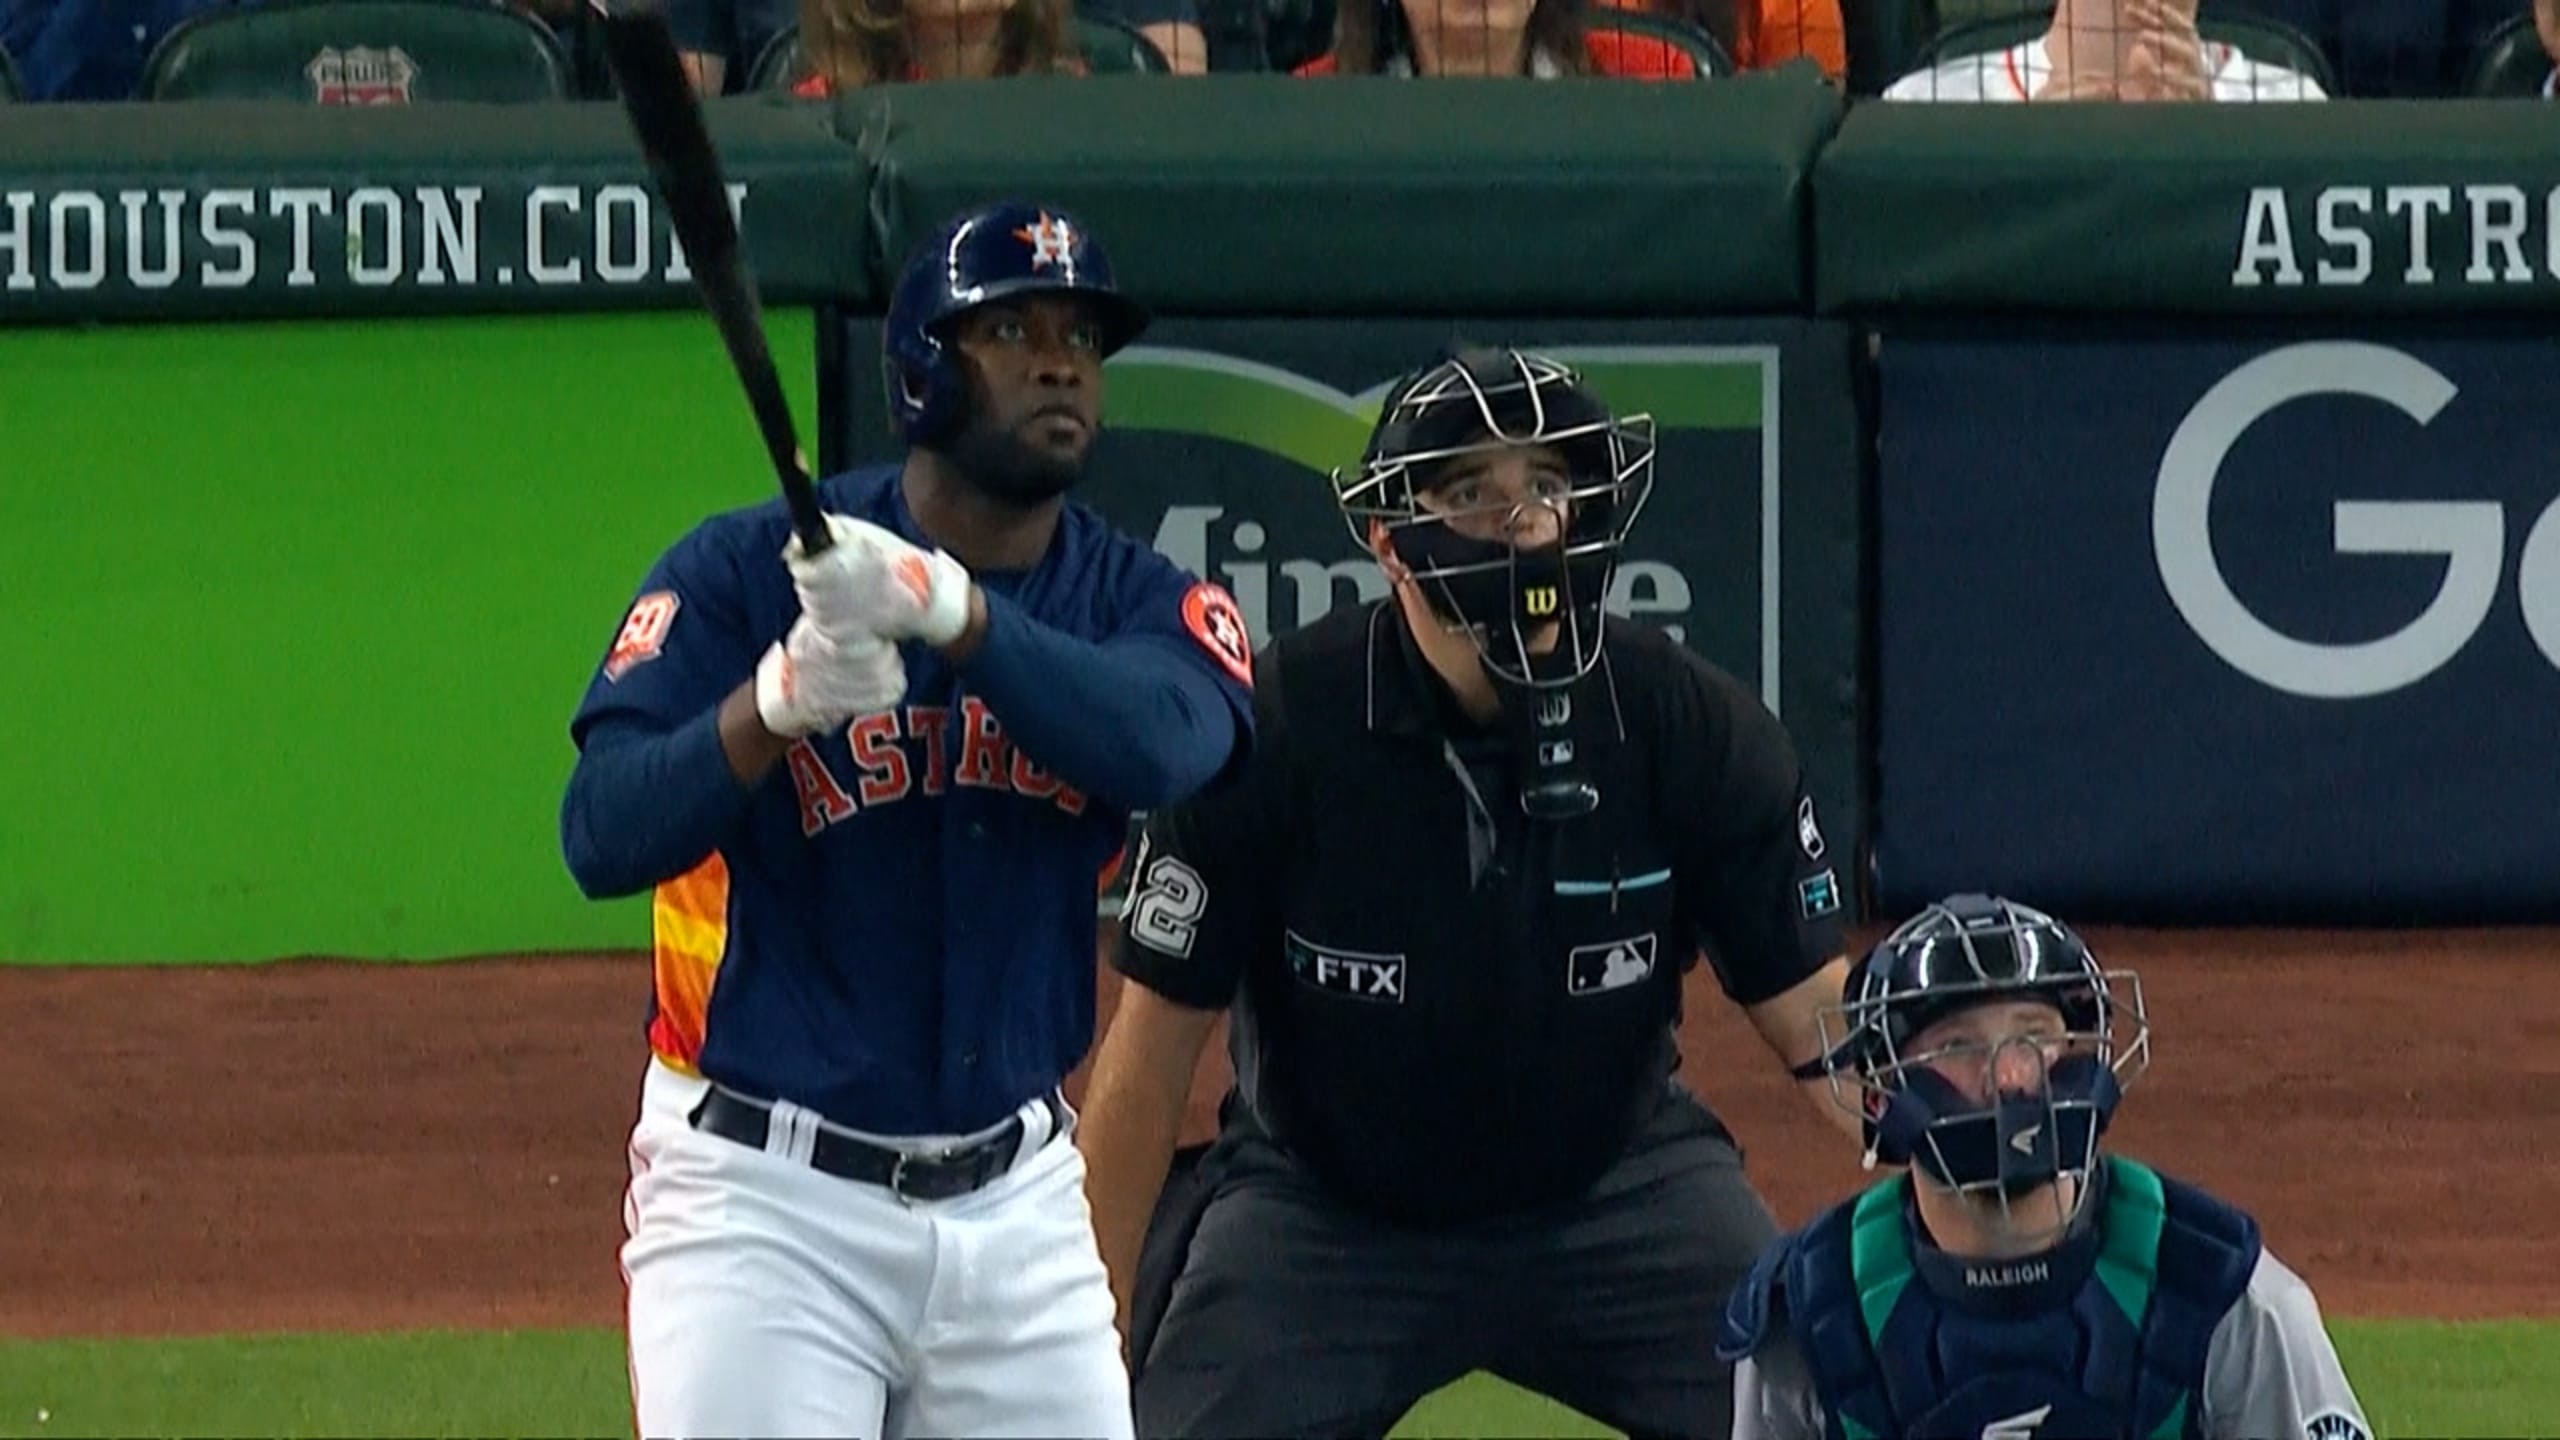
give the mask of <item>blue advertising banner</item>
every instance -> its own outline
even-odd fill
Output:
[[[1877,883],[1889,908],[1955,889],[1998,889],[2069,914],[2141,920],[2396,922],[2560,918],[2560,468],[2560,355],[2547,340],[1889,340],[1880,352]]]
[[[1860,486],[1847,328],[1806,322],[1349,321],[1164,318],[1108,364],[1104,430],[1079,498],[1235,595],[1258,645],[1344,604],[1384,595],[1384,577],[1351,537],[1333,501],[1328,472],[1357,462],[1387,385],[1454,338],[1535,348],[1578,366],[1614,409],[1652,414],[1659,437],[1656,482],[1609,600],[1614,611],[1660,625],[1756,689],[1794,735],[1830,835],[1852,856],[1863,833],[1858,607]],[[859,461],[893,457],[878,367],[879,323],[859,316],[845,321],[829,455]]]

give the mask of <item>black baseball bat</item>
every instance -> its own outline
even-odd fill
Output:
[[[743,261],[721,167],[663,11],[646,0],[592,0],[600,18],[607,62],[698,288],[718,328],[767,449],[804,552],[812,557],[831,547],[831,538],[800,456],[794,426],[761,325],[758,295]]]

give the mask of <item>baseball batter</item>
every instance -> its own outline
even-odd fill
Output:
[[[1718,1351],[1737,1364],[1735,1440],[1909,1440],[1949,1436],[2003,1440],[2104,1436],[2157,1440],[2366,1440],[2370,1432],[2305,1283],[2266,1249],[2252,1217],[2198,1189],[2098,1147],[2122,1093],[2148,1061],[2148,1027],[2137,976],[2103,970],[2080,938],[2051,917],[1996,897],[1952,896],[1903,924],[1851,970],[1828,1063],[1836,1084],[1855,1094],[1871,1160],[1913,1168],[1832,1210],[1768,1250],[1729,1304]]]
[[[1251,660],[1241,617],[1230,599],[1067,499],[1100,423],[1103,360],[1146,324],[1083,226],[1055,209],[1003,203],[957,217],[918,250],[885,319],[889,400],[907,457],[820,482],[834,546],[807,558],[778,503],[711,517],[663,553],[640,586],[571,725],[580,752],[561,813],[568,868],[591,897],[654,892],[654,998],[626,1209],[629,1357],[642,1434],[1127,1436],[1130,1392],[1060,1086],[1094,1032],[1095,883],[1121,847],[1131,811],[1177,801],[1249,751]]]

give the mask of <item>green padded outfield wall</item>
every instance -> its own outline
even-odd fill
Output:
[[[773,494],[754,430],[707,318],[678,312],[0,332],[0,431],[9,451],[0,497],[0,631],[9,649],[0,728],[11,739],[0,785],[0,963],[246,961],[309,953],[404,958],[646,944],[646,902],[588,903],[558,859],[556,804],[573,755],[565,725],[648,563],[704,513]],[[812,320],[800,310],[768,312],[768,328],[804,434],[814,434]]]
[[[1634,85],[1598,78],[1515,86],[1458,82],[1419,87],[1391,78],[1218,77],[1211,106],[1199,87],[1148,80],[1037,79],[905,87],[841,103],[838,126],[858,140],[867,165],[882,291],[899,257],[954,209],[1015,189],[1073,208],[1109,245],[1115,263],[1158,310],[1189,315],[1545,315],[1602,318],[1801,313],[1811,302],[1806,230],[1810,159],[1839,122],[1842,103],[1809,64],[1702,85]]]
[[[0,110],[0,324],[33,320],[123,320],[663,307],[694,304],[689,274],[619,105],[348,107],[195,101],[184,105],[29,105]],[[743,244],[769,302],[866,296],[864,171],[854,150],[833,136],[824,108],[753,97],[709,106],[706,120],[741,217]]]
[[[1814,190],[1819,303],[1826,313],[1897,319],[1984,312],[2153,318],[2316,317],[2343,320],[2549,314],[2560,305],[2560,107],[2519,101],[2370,101],[2296,105],[1859,105],[1816,163]]]

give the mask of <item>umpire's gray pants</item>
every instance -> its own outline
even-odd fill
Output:
[[[1731,1427],[1731,1373],[1712,1353],[1723,1300],[1777,1231],[1727,1131],[1675,1083],[1657,1114],[1594,1188],[1570,1205],[1430,1232],[1396,1227],[1347,1211],[1270,1141],[1235,1123],[1176,1180],[1155,1218],[1132,1312],[1139,1440],[1241,1436],[1380,1437],[1427,1393],[1473,1370],[1488,1370],[1636,1437],[1727,1437]]]

